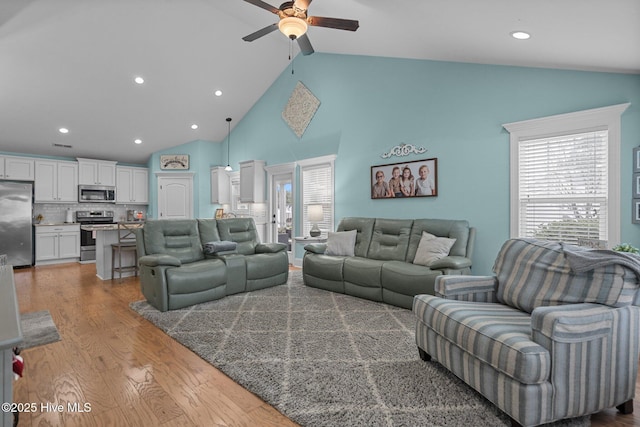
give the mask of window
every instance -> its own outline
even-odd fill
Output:
[[[302,203],[302,220],[303,236],[309,236],[309,232],[313,224],[309,221],[308,214],[308,205],[322,204],[323,210],[323,220],[317,223],[324,236],[329,231],[333,231],[334,191],[334,164],[335,156],[327,156],[325,157],[310,159],[298,162],[300,166],[301,197]]]
[[[511,133],[511,237],[526,237],[600,246],[619,243],[620,181],[619,171],[620,157],[620,116],[629,104],[614,106],[503,125]]]

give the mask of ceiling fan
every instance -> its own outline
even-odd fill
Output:
[[[243,40],[250,42],[268,34],[278,29],[292,40],[297,40],[301,51],[305,55],[309,55],[315,52],[306,33],[308,25],[353,31],[356,31],[360,23],[356,20],[311,16],[307,16],[308,7],[312,0],[299,0],[284,2],[277,8],[261,0],[244,0],[247,2],[271,12],[279,16],[279,22],[270,25],[244,37]]]

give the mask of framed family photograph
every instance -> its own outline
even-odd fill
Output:
[[[377,199],[401,198],[418,197],[433,197],[438,195],[437,188],[437,158],[430,158],[421,160],[406,162],[381,165],[371,166],[371,199]]]

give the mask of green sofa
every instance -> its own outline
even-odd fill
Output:
[[[326,255],[327,244],[310,244],[305,246],[305,253],[303,261],[303,280],[306,285],[411,309],[414,296],[420,294],[434,294],[435,277],[442,275],[470,274],[472,264],[471,259],[475,237],[475,229],[469,226],[466,220],[423,219],[396,219],[349,217],[341,220],[337,228],[338,232],[356,230],[354,256]],[[429,266],[413,264],[424,231],[434,236],[455,239],[448,255],[434,261]]]
[[[142,228],[136,230],[136,241],[139,259],[141,290],[149,304],[161,311],[173,310],[200,303],[218,299],[228,295],[280,285],[287,282],[289,267],[286,245],[278,243],[260,243],[254,220],[250,218],[230,218],[228,219],[148,220]],[[222,251],[204,251],[221,242]],[[236,246],[231,251],[228,246]]]

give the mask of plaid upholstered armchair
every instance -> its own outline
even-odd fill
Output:
[[[504,244],[494,264],[495,276],[440,276],[436,282],[436,296],[419,295],[414,298],[413,311],[417,317],[416,342],[422,359],[428,361],[434,359],[452,372],[510,416],[514,425],[533,426],[558,420],[590,414],[615,406],[623,413],[632,413],[638,364],[640,332],[639,257],[610,251],[594,251],[552,242],[513,238]]]

